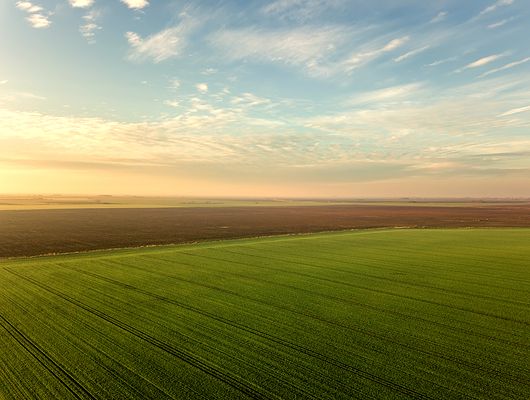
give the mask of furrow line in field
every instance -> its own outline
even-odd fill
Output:
[[[422,398],[427,399],[431,397],[414,390],[365,371],[330,357],[326,355],[288,341],[284,339],[219,316],[214,314],[180,302],[136,287],[107,277],[85,271],[77,271],[99,278],[104,281],[123,287],[180,307],[218,321],[228,325],[272,341],[303,353],[361,376],[367,379],[397,391],[403,394],[412,395],[416,398]],[[311,318],[316,318],[323,322],[330,323],[334,323],[332,322],[315,316],[315,315],[298,312],[285,307],[282,307],[265,302],[260,302],[268,306]],[[257,300],[244,296],[238,295],[246,299]],[[337,324],[343,328],[352,329],[343,325]]]
[[[270,393],[266,395],[262,393],[249,384],[241,381],[213,367],[202,360],[186,352],[176,348],[128,324],[91,307],[59,291],[32,278],[18,274],[8,268],[7,271],[39,287],[44,290],[57,296],[68,302],[125,331],[172,355],[194,367],[230,386],[253,399],[268,399],[277,397]]]
[[[397,247],[394,240],[392,248],[388,246],[388,240],[382,240],[376,236],[356,235],[352,233],[349,238],[345,238],[346,235],[337,235],[337,238],[320,238],[319,244],[330,245],[344,244],[355,248],[364,245],[367,238],[370,246],[377,245],[377,250],[386,255],[393,255],[397,254],[402,255],[403,253],[413,255],[429,255],[438,254],[425,249],[431,248],[433,244],[439,244],[439,241],[431,241],[423,242],[426,246],[418,246],[418,241],[404,240],[400,241]],[[491,246],[485,247],[472,246],[467,242],[464,247],[461,241],[457,243],[458,248],[465,250],[465,252],[456,251],[451,251],[451,247],[445,246],[443,255],[452,258],[459,257],[470,260],[482,262],[486,264],[491,264],[492,259],[496,259],[500,262],[506,261],[506,255],[510,255],[510,259],[524,264],[526,257],[519,258],[514,255],[512,249],[501,252],[500,249],[496,249],[494,254],[488,254],[491,250]],[[400,229],[399,233],[404,233],[419,232],[411,230],[405,231]],[[452,229],[450,235],[458,234],[458,230]],[[351,238],[355,237],[359,243],[352,243]],[[262,242],[258,245],[266,247],[268,243]],[[507,266],[511,267],[514,265],[508,264],[501,264],[501,266]],[[426,229],[421,232],[434,232]],[[481,230],[473,230],[475,233]],[[344,245],[340,247],[344,250]],[[388,233],[392,232],[387,230]],[[398,249],[396,253],[395,249]]]
[[[150,272],[156,275],[166,277],[183,282],[218,291],[226,294],[233,295],[246,300],[250,300],[256,303],[264,305],[273,308],[285,310],[274,305],[274,304],[259,300],[246,296],[241,295],[235,292],[206,284],[200,283],[193,281],[176,277],[168,274],[161,274],[136,266],[130,266],[126,264],[123,264],[115,260],[107,260],[107,262],[119,265],[131,267],[141,271]],[[244,331],[249,332],[248,329],[251,329],[253,334],[269,341],[272,341],[277,344],[285,345],[284,341],[276,336],[271,335],[265,332],[246,326],[245,327]],[[242,329],[242,327],[234,324],[231,320],[226,320],[220,321],[233,328]],[[452,389],[434,382],[429,382],[442,389],[453,391]],[[175,301],[169,298],[165,301],[175,305]],[[372,360],[362,355],[358,354],[357,356],[366,360]],[[320,357],[316,357],[307,353],[303,353],[314,358],[322,359]],[[293,350],[300,351],[299,348],[288,347]],[[341,386],[344,386],[342,382],[335,382]],[[150,292],[150,296],[158,296]],[[208,318],[212,318],[211,314],[207,314]],[[189,309],[179,304],[179,306],[189,310]],[[203,317],[205,312],[200,312]],[[329,360],[324,362],[329,364]],[[351,390],[351,385],[347,387]],[[362,395],[366,398],[366,393]],[[379,350],[375,352],[381,353]],[[319,371],[311,371],[314,373]],[[409,375],[413,376],[412,374],[406,373]],[[190,264],[188,265],[192,266],[194,265]]]
[[[512,341],[504,339],[463,328],[446,324],[442,322],[430,320],[416,315],[410,315],[397,311],[376,306],[315,291],[296,286],[237,273],[224,271],[216,276],[228,275],[253,281],[286,288],[316,296],[372,310],[406,319],[411,319],[441,327],[457,332],[486,339],[492,341],[497,341],[501,343],[523,348],[530,348],[530,344]],[[239,293],[188,279],[183,278],[173,275],[155,271],[135,265],[125,264],[119,262],[115,260],[109,261],[110,262],[147,272],[160,276],[168,277],[177,280],[209,289],[221,291],[235,295],[240,295]],[[183,262],[179,260],[176,264],[197,268],[197,265]],[[175,264],[177,262],[157,257],[157,260],[161,260],[167,263],[171,263]],[[249,300],[258,301],[257,299],[249,298]]]
[[[101,360],[101,356],[117,364],[129,374],[133,374],[139,376],[143,382],[154,387],[158,391],[157,396],[165,395],[169,398],[174,398],[159,387],[124,364],[92,344],[85,339],[77,336],[74,338],[78,340],[90,349],[90,351],[96,352],[100,357],[92,357],[93,362],[106,371],[107,374],[117,381],[118,381],[141,397],[146,393],[139,390],[128,382],[128,381],[123,374],[119,374],[116,370],[111,368],[103,362]],[[85,328],[97,335],[101,335],[101,331],[99,331],[89,324],[88,324],[83,320],[81,319],[77,321]],[[3,300],[12,303],[13,308],[20,307],[19,299],[11,297]],[[67,337],[68,331],[58,327],[56,333],[62,332],[63,337]],[[33,321],[37,321],[43,324],[46,322],[37,315],[32,317]],[[77,346],[77,343],[74,344],[72,340],[68,340],[72,345]]]
[[[427,303],[471,313],[485,316],[530,326],[530,322],[522,320],[507,317],[485,311],[475,310],[469,308],[457,306],[439,302],[433,300],[423,299],[411,296],[399,294],[380,289],[376,289],[339,281],[327,278],[317,277],[311,275],[295,272],[288,271],[281,269],[274,269],[280,271],[320,279],[339,284],[341,284],[371,291],[398,297],[410,299],[415,301]],[[292,262],[295,266],[296,264],[310,267],[318,269],[329,269],[307,263],[297,262]],[[208,258],[215,259],[215,258],[207,256],[183,252],[183,254],[192,255]],[[245,253],[233,253],[249,257],[255,257],[254,255]],[[286,263],[290,263],[289,261],[278,259],[275,261],[282,261]],[[256,258],[268,258],[265,256],[259,256]],[[221,261],[234,262],[230,260],[225,260],[221,259]],[[269,267],[264,267],[262,268],[273,269]]]
[[[460,291],[435,286],[404,281],[366,273],[357,272],[349,270],[304,262],[287,260],[282,258],[272,257],[254,253],[241,252],[237,252],[226,250],[226,252],[231,254],[247,256],[287,263],[291,263],[344,273],[356,276],[385,281],[409,287],[419,287],[451,294],[455,294],[466,297],[477,298],[516,305],[526,307],[530,307],[530,303],[498,298],[491,296],[476,294],[472,294]],[[347,266],[352,266],[344,261],[340,261],[326,258],[312,256],[311,259],[324,262],[329,261],[335,263],[340,263]],[[354,264],[362,266],[370,266],[369,264],[365,264],[357,261]]]
[[[447,277],[438,274],[434,278],[451,282],[464,283],[482,287],[520,292],[527,294],[529,294],[530,290],[489,284],[487,283],[460,279],[461,277],[457,279]],[[355,263],[359,260],[371,262],[375,264],[358,264],[366,267],[375,268],[379,271],[390,271],[401,272],[404,270],[400,268],[395,268],[384,264],[388,262],[388,258],[374,257],[373,256],[369,257],[363,254],[362,256],[354,259]],[[321,247],[317,250],[319,254],[326,254],[335,258],[329,259],[318,257],[314,257],[311,253],[311,258],[324,259],[334,262],[351,263],[352,256],[344,254],[338,255],[341,257],[349,257],[351,260],[338,259],[335,257],[339,254],[332,252],[323,250]],[[434,260],[429,260],[429,265],[423,264],[421,266],[422,271],[440,273],[440,268],[432,268],[433,264],[446,268],[448,263],[441,262],[437,262]],[[298,249],[296,247],[278,246],[289,251]],[[490,275],[481,274],[480,276],[488,278],[492,276]],[[470,275],[467,270],[465,276]],[[326,246],[327,249],[330,246]],[[307,258],[308,254],[305,255]]]
[[[350,372],[362,372],[361,377],[367,379],[367,375],[363,375],[364,371],[360,370],[324,355],[274,336],[267,333],[219,316],[174,300],[133,286],[110,278],[84,271],[76,270],[77,271],[113,284],[142,294],[179,307],[217,321],[229,326],[232,328],[236,328],[255,335],[273,342],[290,348],[294,350],[301,351],[300,349],[304,349],[303,353],[311,356],[320,360],[339,367]],[[402,386],[385,380],[384,386],[397,390],[394,385]],[[263,304],[271,306],[269,303],[263,302]],[[371,377],[376,376],[366,372]],[[366,397],[366,392],[361,394]],[[417,397],[420,398],[427,398],[425,397]],[[309,397],[313,397],[311,394]]]
[[[478,266],[468,265],[468,268],[497,271],[499,266],[513,267],[513,264],[504,264],[505,257],[497,256],[493,257],[483,258],[479,255],[485,251],[481,250],[472,251],[468,246],[460,252],[450,252],[448,248],[444,248],[443,257],[447,259],[459,258],[468,261],[480,262],[485,265]],[[396,257],[403,258],[403,256],[410,256],[416,258],[419,256],[430,256],[439,255],[439,253],[428,251],[416,244],[414,247],[407,246],[406,242],[400,243],[398,247],[394,246],[389,249],[387,241],[382,241],[379,247],[374,248],[378,253],[388,257]],[[344,246],[340,247],[336,247],[339,240],[320,240],[319,247],[323,245],[325,246],[330,245],[340,253],[344,250]],[[230,246],[234,248],[251,247],[267,251],[267,243],[259,243],[259,246]],[[280,246],[290,248],[299,245],[294,243],[291,247],[289,242],[282,242]],[[340,240],[345,246],[352,246],[351,240]],[[526,258],[517,259],[524,265]],[[511,261],[514,257],[513,254],[509,253]],[[495,261],[495,267],[491,267],[492,261]],[[373,240],[371,240],[370,245],[373,245]],[[398,248],[398,251],[392,250]],[[473,252],[472,256],[468,255]],[[361,239],[361,236],[356,237]],[[349,250],[353,249],[349,247]],[[529,283],[530,281],[524,281]],[[274,247],[277,248],[276,244]]]
[[[58,363],[51,358],[46,352],[24,334],[2,315],[0,313],[0,324],[9,334],[17,342],[29,353],[48,371],[77,399],[97,399],[87,390],[67,371]]]
[[[337,326],[345,329],[354,331],[365,334],[365,335],[377,338],[383,341],[389,342],[408,349],[414,351],[444,359],[458,364],[465,365],[470,368],[479,370],[490,373],[494,375],[499,376],[511,381],[516,381],[520,383],[528,384],[528,382],[504,373],[501,371],[488,368],[481,366],[481,365],[466,361],[459,358],[448,356],[443,353],[425,350],[406,344],[368,330],[357,327],[354,327],[325,319],[317,315],[304,313],[284,307],[267,303],[269,306],[274,307],[311,318],[315,319],[328,324]],[[211,258],[203,255],[195,255],[200,257]],[[342,283],[339,281],[334,281],[337,283]],[[438,346],[447,347],[443,345]]]
[[[205,284],[185,279],[171,275],[167,274],[155,273],[147,269],[143,269],[137,266],[133,266],[133,268],[148,272],[151,272],[158,275],[199,286],[218,291],[252,301],[256,303],[268,306],[276,309],[298,314],[305,316],[310,316],[312,319],[312,316],[308,314],[302,314],[287,308],[282,307],[278,307],[277,305],[247,296],[242,295],[236,292]],[[432,385],[447,391],[454,392],[456,391],[451,388],[432,381],[427,381]],[[386,354],[386,353],[378,349],[373,349],[371,350],[377,353]],[[368,358],[362,355],[358,354],[355,356],[368,360]],[[184,264],[184,265],[195,266],[192,264]],[[265,337],[268,340],[273,340],[268,337]],[[244,276],[235,274],[233,274],[236,276]],[[114,263],[119,263],[113,260]],[[318,293],[310,292],[311,293],[317,294]],[[412,374],[406,373],[412,376]],[[460,395],[460,392],[456,392]],[[287,287],[289,285],[284,285]],[[258,335],[262,337],[264,336],[260,335]]]
[[[97,274],[60,264],[55,265],[87,276],[92,277],[117,286],[123,287],[128,290],[132,290],[141,294],[156,298],[156,294],[149,292],[143,290],[127,284]],[[261,365],[261,370],[264,371],[268,369],[270,372],[269,374],[282,383],[291,389],[303,393],[308,398],[314,398],[313,394],[309,392],[304,388],[296,385],[285,379],[275,375],[276,371],[274,366],[269,365],[266,369],[264,365]],[[242,359],[238,358],[223,350],[212,346],[198,340],[186,334],[173,330],[172,333],[177,334],[202,346],[208,347],[213,351],[215,351],[235,360],[240,364],[253,365]],[[175,302],[168,302],[172,299],[161,297],[156,299],[176,306]],[[345,389],[351,390],[351,385],[346,387],[340,383],[339,384]],[[119,264],[116,260],[109,261],[107,262]],[[324,375],[316,371],[322,378]],[[182,305],[178,304],[182,308],[186,308]],[[234,327],[234,324],[229,326]],[[363,396],[367,396],[364,393]]]
[[[499,276],[500,267],[513,268],[513,264],[506,264],[499,260],[493,257],[486,259],[482,259],[475,254],[470,257],[468,249],[461,249],[464,251],[452,253],[445,251],[441,254],[436,252],[423,250],[419,247],[410,248],[410,251],[403,247],[405,245],[400,245],[399,250],[390,250],[386,248],[379,248],[371,249],[373,252],[377,250],[377,254],[383,258],[377,257],[373,260],[388,259],[405,259],[409,258],[414,259],[427,259],[437,265],[443,266],[445,271],[450,271],[457,274],[461,270],[453,268],[447,264],[447,260],[453,260],[457,259],[464,263],[467,269],[466,274],[476,277],[501,277],[509,282],[523,283],[530,286],[530,280],[521,280],[520,276],[506,276],[506,272]],[[518,268],[507,270],[511,275],[517,275],[523,266]],[[281,243],[288,249],[294,247]],[[436,258],[441,256],[441,261]],[[525,260],[520,260],[524,264]],[[242,245],[236,248],[242,248]],[[510,261],[513,256],[510,255]]]

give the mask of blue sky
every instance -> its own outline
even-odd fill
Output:
[[[38,1],[4,1],[0,3],[0,143],[0,192],[78,192],[186,195],[337,196],[530,196],[530,12],[530,4],[524,0],[415,1],[305,0],[236,1],[46,0]]]

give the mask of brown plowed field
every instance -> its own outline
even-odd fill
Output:
[[[267,207],[187,208],[96,209],[34,210],[0,211],[0,257],[23,256],[122,247],[190,242],[200,240],[248,237],[266,235],[313,232],[354,228],[399,227],[530,227],[530,204],[504,204],[483,206],[418,206],[358,205]]]

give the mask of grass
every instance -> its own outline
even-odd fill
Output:
[[[443,229],[435,230],[374,230],[214,242],[191,245],[109,251],[2,261],[0,267],[0,398],[157,398],[334,398],[426,398],[529,399],[530,391],[530,229]]]

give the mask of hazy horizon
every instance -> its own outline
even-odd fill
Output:
[[[225,1],[212,6],[206,1],[80,0],[2,1],[0,14],[0,193],[77,195],[83,193],[142,196],[255,198],[529,198],[530,194],[530,55],[528,46],[530,3],[518,0],[445,0],[437,2],[404,1],[318,0]]]

